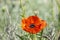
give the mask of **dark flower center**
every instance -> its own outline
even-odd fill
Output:
[[[33,28],[36,26],[33,24],[31,24],[30,27]]]

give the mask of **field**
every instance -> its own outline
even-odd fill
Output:
[[[0,0],[0,40],[60,40],[60,0]],[[46,21],[47,25],[46,26],[43,30],[40,30],[42,31],[35,34],[32,34],[23,30],[22,28],[22,24],[20,23],[22,23],[22,19],[25,18],[27,18],[31,16],[35,16],[34,15],[39,17],[37,18],[40,18]]]

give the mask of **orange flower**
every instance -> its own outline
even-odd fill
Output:
[[[34,34],[38,33],[39,32],[43,30],[41,29],[44,29],[46,25],[46,21],[41,19],[42,18],[38,18],[37,16],[30,16],[27,18],[23,18],[22,21],[22,29],[26,31],[27,32]]]

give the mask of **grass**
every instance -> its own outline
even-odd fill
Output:
[[[35,14],[33,13],[36,13],[38,17],[39,17],[47,21],[47,26],[43,31],[42,35],[42,39],[41,40],[49,40],[47,39],[52,40],[58,40],[58,39],[60,35],[60,2],[59,4],[60,1],[58,0],[0,0],[0,39],[3,40],[32,40],[30,36],[31,35],[22,30],[21,25],[21,20],[23,15],[23,17],[27,17],[33,15]],[[41,33],[37,33],[35,38],[38,38],[35,40],[40,40],[41,37]],[[16,35],[17,33],[17,37]]]

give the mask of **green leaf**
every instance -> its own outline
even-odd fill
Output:
[[[18,35],[17,33],[16,36],[20,38],[22,40],[23,40],[23,37]]]

